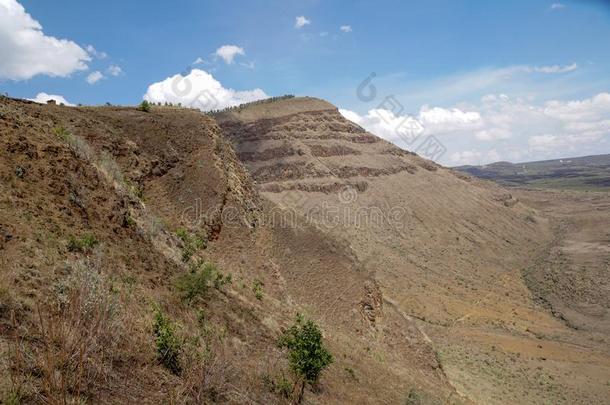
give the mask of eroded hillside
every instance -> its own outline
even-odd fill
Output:
[[[458,391],[478,403],[504,403],[508,400],[519,403],[592,401],[600,403],[609,391],[604,382],[609,370],[607,345],[587,344],[585,349],[575,345],[589,338],[577,334],[535,300],[522,277],[528,268],[537,265],[556,240],[556,232],[548,217],[521,202],[505,189],[452,171],[397,148],[344,119],[333,105],[313,98],[295,98],[267,104],[260,103],[216,115],[224,134],[233,141],[238,155],[252,175],[263,197],[299,215],[330,237],[344,241],[379,287],[379,307],[366,307],[369,316],[381,330],[391,329],[384,318],[390,310],[414,320],[439,355],[443,368]],[[589,384],[573,384],[573,374],[585,374]],[[566,354],[548,363],[545,358],[558,350]],[[574,360],[586,355],[587,365]]]
[[[549,296],[544,272],[537,271],[558,241],[554,218],[537,203],[538,212],[501,187],[454,172],[393,146],[343,118],[332,104],[308,97],[257,103],[212,116],[182,108],[154,107],[148,112],[122,107],[64,107],[1,98],[0,103],[0,255],[0,347],[2,352],[0,392],[19,396],[22,402],[287,403],[286,383],[291,377],[284,352],[277,347],[278,338],[299,312],[319,323],[334,361],[316,386],[307,388],[305,403],[476,403],[602,403],[608,395],[607,378],[610,366],[607,343],[598,332],[583,335],[554,314],[539,298]],[[185,281],[205,263],[212,263],[214,282],[194,291]],[[179,364],[159,361],[159,347],[178,352]],[[542,290],[528,291],[532,274]],[[549,291],[560,293],[560,282]]]
[[[378,284],[348,244],[299,219],[287,226],[266,220],[278,212],[274,202],[262,199],[213,120],[191,109],[155,108],[150,112],[115,107],[79,108],[39,104],[2,98],[0,108],[2,199],[0,218],[2,265],[1,325],[3,393],[18,396],[24,402],[178,402],[287,403],[278,384],[290,377],[285,354],[277,348],[277,338],[299,311],[319,322],[334,360],[317,387],[305,395],[313,403],[397,403],[411,393],[434,403],[460,400],[448,382],[431,346],[412,320],[383,305]],[[231,283],[214,286],[195,301],[185,301],[180,281],[201,259],[215,264],[222,278],[231,274]],[[157,356],[159,317],[167,321],[180,343],[180,370],[163,367]],[[94,312],[79,303],[97,302]],[[384,323],[377,322],[374,314],[384,312]]]

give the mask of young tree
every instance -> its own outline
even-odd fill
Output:
[[[139,109],[142,111],[146,112],[150,112],[151,108],[151,104],[146,100],[145,100],[140,104]]]
[[[297,314],[295,324],[288,329],[280,338],[278,343],[279,347],[288,349],[288,357],[290,366],[296,377],[293,392],[300,386],[297,399],[297,403],[301,403],[306,383],[314,384],[318,381],[322,370],[332,363],[333,357],[324,346],[322,340],[322,333],[316,324],[310,320],[305,320],[301,314]]]

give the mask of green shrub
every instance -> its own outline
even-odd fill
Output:
[[[174,374],[179,374],[181,370],[180,362],[181,342],[175,331],[176,328],[172,321],[162,313],[160,309],[157,309],[155,313],[153,328],[153,332],[155,336],[155,340],[157,352],[157,357],[160,362],[164,366]]]
[[[289,398],[292,392],[292,385],[290,381],[282,375],[277,381],[273,379],[270,375],[267,374],[263,376],[263,382],[267,387],[269,391],[273,393],[278,394],[286,398]]]
[[[183,241],[185,243],[187,243],[189,239],[189,237],[188,233],[185,229],[181,228],[179,228],[176,232],[177,237]]]
[[[139,109],[144,112],[150,112],[151,108],[151,104],[146,100],[143,100],[139,106]]]
[[[292,385],[289,380],[282,376],[276,383],[275,388],[275,392],[287,398],[289,398],[291,394],[292,390]]]
[[[18,405],[22,403],[22,396],[20,392],[18,391],[10,391],[1,402],[2,404],[11,405]]]
[[[319,328],[313,321],[304,319],[302,315],[297,314],[295,324],[288,329],[280,338],[278,342],[279,348],[288,348],[288,358],[290,367],[296,376],[295,386],[300,383],[301,386],[297,403],[301,401],[306,383],[315,384],[319,379],[321,372],[329,365],[333,362],[333,357],[324,346],[322,340],[322,334]]]
[[[176,285],[183,299],[189,302],[197,298],[204,297],[208,290],[212,287],[220,289],[226,284],[231,283],[232,279],[231,275],[224,276],[217,268],[215,264],[208,262],[200,262],[190,267],[190,272],[180,277]]]
[[[85,234],[82,238],[75,238],[74,236],[70,236],[68,243],[68,250],[72,252],[83,252],[91,249],[99,243],[93,234]]]
[[[69,142],[71,140],[72,136],[70,132],[64,127],[62,126],[58,126],[53,129],[54,134],[63,141],[65,142]]]
[[[263,296],[263,285],[264,285],[260,280],[256,280],[253,282],[252,291],[253,291],[256,298],[256,299],[261,300],[262,300]]]
[[[182,262],[189,262],[193,255],[198,251],[206,247],[206,240],[201,236],[197,234],[189,234],[185,229],[179,228],[176,232],[177,237],[183,242],[182,255]]]

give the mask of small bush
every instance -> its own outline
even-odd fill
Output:
[[[189,234],[185,229],[179,228],[176,232],[177,237],[183,242],[182,255],[182,261],[186,263],[189,262],[192,257],[196,252],[205,248],[206,246],[206,240],[201,236],[197,234]]]
[[[72,135],[71,134],[66,128],[62,126],[58,126],[53,129],[54,134],[64,142],[68,142],[72,139]]]
[[[54,285],[55,299],[39,308],[39,333],[41,344],[33,347],[27,357],[30,368],[40,370],[42,377],[42,390],[41,395],[45,403],[68,403],[68,397],[77,398],[86,396],[107,386],[108,382],[116,373],[114,366],[119,359],[119,345],[124,336],[122,309],[115,295],[109,291],[110,284],[104,277],[100,263],[88,260],[74,263],[69,276],[60,280]]]
[[[150,112],[151,108],[151,104],[146,100],[143,100],[139,106],[139,109],[144,112]]]
[[[79,137],[74,135],[63,126],[58,126],[53,129],[54,134],[61,140],[67,144],[80,158],[88,160],[94,156],[93,150],[85,140]]]
[[[272,377],[268,375],[263,375],[263,381],[265,385],[266,385],[270,392],[280,395],[286,398],[289,398],[292,392],[292,383],[286,378],[283,375],[277,379],[277,381],[272,378]]]
[[[159,308],[155,313],[153,328],[153,332],[155,336],[155,340],[157,352],[157,356],[162,365],[175,374],[179,374],[181,370],[180,362],[181,342],[178,336],[176,335],[175,326],[171,320],[164,315]]]
[[[68,250],[72,252],[83,252],[92,250],[99,242],[97,240],[94,235],[90,234],[86,234],[80,238],[76,238],[73,236],[70,237],[68,243]]]
[[[258,300],[262,300],[263,296],[263,286],[264,284],[259,280],[255,280],[252,287],[252,292],[253,290],[256,299]]]
[[[180,277],[177,283],[177,287],[181,294],[183,299],[189,301],[189,302],[197,298],[205,296],[205,295],[212,286],[217,289],[221,289],[226,284],[231,283],[232,279],[231,275],[223,275],[217,268],[215,264],[208,262],[200,262],[190,267],[190,272]]]
[[[288,358],[290,367],[297,378],[295,382],[295,388],[300,382],[301,386],[296,403],[300,403],[302,399],[306,382],[307,383],[314,385],[319,379],[321,372],[329,365],[333,362],[333,357],[324,346],[322,340],[322,334],[319,328],[313,321],[304,319],[302,315],[297,314],[295,324],[288,329],[280,338],[278,342],[279,348],[288,348]]]

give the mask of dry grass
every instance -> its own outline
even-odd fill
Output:
[[[185,357],[185,362],[177,392],[179,393],[178,397],[182,403],[204,403],[206,400],[215,402],[228,400],[235,391],[232,381],[237,376],[237,370],[234,365],[231,357],[230,350],[225,343],[219,341],[215,342],[208,342],[205,346],[204,350],[196,349],[191,350]]]
[[[36,311],[37,320],[28,326],[24,324],[18,325],[13,319],[15,332],[10,351],[12,391],[21,396],[26,396],[33,400],[51,403],[69,403],[78,402],[108,385],[113,376],[113,363],[123,336],[121,320],[121,310],[117,298],[109,289],[109,285],[101,271],[100,263],[94,260],[87,260],[74,263],[68,276],[55,286],[55,295],[52,300],[39,305]]]

